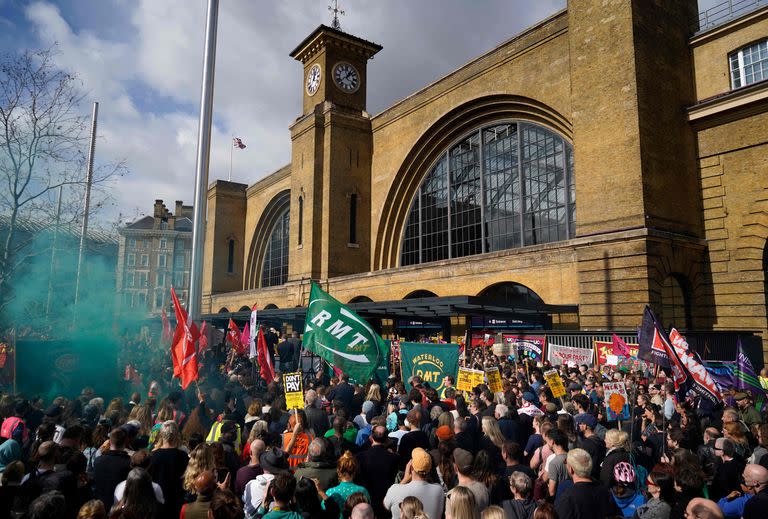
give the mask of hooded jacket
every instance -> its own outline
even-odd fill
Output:
[[[535,501],[528,499],[524,500],[518,499],[509,499],[511,500],[506,500],[501,503],[506,518],[511,519],[530,519],[533,515],[533,513],[537,506]]]

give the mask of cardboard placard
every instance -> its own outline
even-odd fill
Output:
[[[503,392],[503,388],[501,376],[498,367],[494,367],[484,370],[487,377],[489,389],[494,393],[498,393]]]
[[[626,420],[630,418],[630,408],[626,388],[624,382],[604,382],[603,385],[606,410],[606,417],[607,421]]]
[[[471,391],[476,386],[484,382],[484,372],[480,370],[476,370],[467,368],[459,367],[456,382],[456,389],[460,391]]]
[[[283,374],[283,383],[285,391],[286,407],[287,409],[304,408],[304,396],[303,391],[302,376],[301,372],[292,372]]]
[[[559,398],[566,395],[566,389],[558,372],[554,369],[544,372],[544,377],[546,381],[552,392],[554,398]]]

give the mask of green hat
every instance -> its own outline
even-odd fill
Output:
[[[734,398],[738,401],[742,400],[750,398],[749,397],[749,395],[747,393],[743,392],[739,392],[735,394]]]

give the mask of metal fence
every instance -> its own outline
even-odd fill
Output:
[[[728,0],[699,13],[698,26],[693,28],[693,32],[700,32],[716,26],[743,15],[760,7],[768,4],[768,0]]]

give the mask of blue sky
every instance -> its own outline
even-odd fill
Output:
[[[192,201],[196,148],[197,120],[206,0],[0,0],[0,50],[13,53],[25,48],[40,49],[58,43],[58,65],[78,74],[88,95],[82,111],[90,114],[90,101],[100,101],[99,135],[96,157],[98,162],[125,160],[130,173],[119,180],[112,190],[115,203],[105,208],[99,218],[104,222],[114,221],[120,213],[129,217],[150,212],[154,198],[163,198],[169,206],[177,199]],[[330,24],[326,0],[221,0],[214,109],[215,113],[210,181],[228,177],[231,135],[241,137],[248,147],[234,152],[233,180],[250,184],[289,162],[290,153],[289,125],[301,112],[302,68],[287,53],[321,23]],[[369,67],[368,108],[373,114],[451,71],[527,27],[564,7],[566,0],[340,0],[340,7],[347,12],[341,20],[344,30],[384,46]],[[702,9],[719,2],[714,0],[701,0]]]

